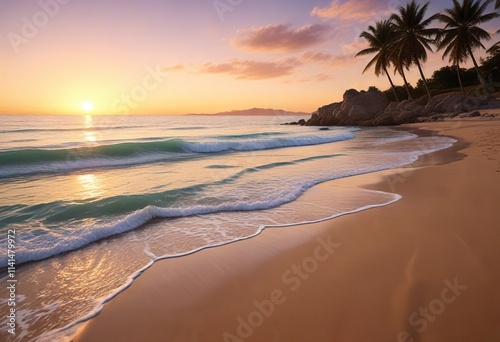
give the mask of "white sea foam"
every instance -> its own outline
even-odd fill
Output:
[[[324,134],[326,135],[311,134],[289,137],[280,137],[268,138],[252,139],[236,141],[227,140],[223,141],[183,142],[182,145],[187,151],[201,153],[211,153],[227,151],[250,151],[263,150],[284,147],[305,146],[322,144],[353,139],[355,137],[353,133],[349,132],[343,132],[345,133]]]

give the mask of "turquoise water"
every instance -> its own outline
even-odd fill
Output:
[[[283,122],[296,121],[297,117],[272,116],[268,117],[146,116],[0,116],[0,242],[6,244],[8,230],[16,230],[16,250],[17,278],[23,285],[17,293],[18,340],[32,339],[53,340],[70,336],[79,323],[96,314],[108,300],[125,288],[141,271],[159,259],[182,255],[211,246],[216,246],[257,235],[264,227],[312,222],[393,202],[399,199],[399,195],[330,186],[318,192],[315,185],[329,180],[396,167],[413,162],[420,155],[451,146],[453,140],[441,137],[420,138],[412,134],[384,128],[365,129],[340,127],[322,131],[315,127],[283,126]],[[0,267],[7,267],[7,255],[1,255]],[[0,310],[7,310],[7,300],[0,302]]]

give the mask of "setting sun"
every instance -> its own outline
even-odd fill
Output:
[[[94,107],[92,103],[87,101],[85,102],[83,102],[81,106],[83,110],[87,111],[91,111]]]

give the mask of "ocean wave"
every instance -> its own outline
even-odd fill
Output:
[[[243,140],[239,141],[232,140],[192,142],[187,141],[183,142],[182,147],[187,151],[199,153],[215,153],[227,151],[250,151],[270,149],[285,147],[305,146],[322,144],[347,140],[354,139],[354,134],[350,132],[344,132],[327,135],[312,134],[287,137],[278,137],[254,139]]]
[[[228,152],[235,151],[252,151],[288,147],[314,145],[353,139],[355,134],[349,132],[319,135],[306,134],[284,137],[269,137],[265,135],[248,139],[237,140],[224,138],[195,141],[177,138],[157,141],[126,142],[114,144],[74,148],[52,149],[25,149],[0,152],[0,178],[5,178],[24,175],[43,173],[55,173],[72,171],[81,169],[98,168],[132,165],[163,161],[170,161],[188,158],[195,153],[199,154]]]
[[[121,215],[136,211],[149,206],[158,206],[161,202],[161,206],[165,207],[173,205],[182,198],[185,202],[189,197],[194,202],[202,196],[201,192],[209,187],[217,189],[221,186],[228,185],[237,181],[245,175],[280,167],[300,164],[306,162],[337,157],[342,155],[333,154],[315,156],[283,162],[277,162],[265,164],[244,169],[220,180],[167,190],[163,192],[112,196],[84,202],[66,201],[59,201],[30,205],[16,204],[0,207],[0,225],[21,224],[30,220],[36,220],[48,223],[64,222],[74,220],[96,219],[101,217]]]
[[[31,261],[41,260],[65,252],[78,249],[93,242],[115,235],[127,232],[137,228],[143,225],[154,218],[173,218],[207,214],[220,212],[237,211],[248,211],[269,209],[294,200],[309,187],[314,184],[304,184],[292,190],[287,191],[285,196],[272,200],[258,201],[250,203],[245,202],[235,203],[222,203],[218,205],[197,205],[188,207],[170,208],[166,208],[149,205],[141,209],[124,216],[116,218],[113,222],[106,224],[89,227],[83,227],[72,229],[72,234],[65,234],[64,232],[50,231],[42,236],[31,239],[30,248],[24,249],[20,247],[16,252],[16,263],[20,264]],[[5,267],[7,264],[7,256],[0,256],[0,267]],[[22,239],[22,233],[17,233],[18,239]]]

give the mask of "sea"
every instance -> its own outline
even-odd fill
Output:
[[[334,127],[325,128],[282,124],[300,119],[296,116],[170,116],[0,115],[0,277],[0,341],[68,341],[83,323],[98,314],[104,305],[129,286],[143,272],[159,260],[187,255],[211,247],[215,247],[256,236],[264,229],[287,229],[294,225],[321,221],[392,203],[402,198],[399,194],[338,186],[332,180],[408,165],[423,155],[452,146],[454,139],[438,136],[421,137],[405,131],[388,128]],[[15,335],[8,329],[14,321]],[[12,308],[16,319],[9,318]]]

